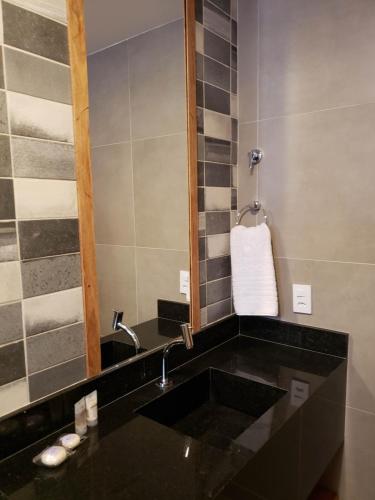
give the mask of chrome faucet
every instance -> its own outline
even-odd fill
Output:
[[[171,386],[174,383],[168,379],[168,357],[171,350],[174,346],[179,345],[185,345],[186,349],[192,349],[194,345],[191,326],[187,323],[181,325],[182,335],[182,339],[178,339],[171,342],[165,346],[163,351],[162,368],[162,376],[161,380],[157,385],[163,389]]]
[[[121,330],[129,335],[133,341],[135,347],[137,352],[140,348],[140,342],[137,335],[134,331],[133,329],[122,323],[123,316],[123,312],[115,311],[114,312],[114,313],[112,325],[113,331]]]

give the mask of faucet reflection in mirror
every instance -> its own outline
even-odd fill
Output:
[[[133,342],[137,353],[141,346],[137,334],[128,326],[122,323],[123,316],[123,312],[114,311],[114,314],[112,326],[113,331],[116,331],[120,329],[120,330],[129,335]]]

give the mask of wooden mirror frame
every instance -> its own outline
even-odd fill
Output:
[[[80,247],[84,306],[84,317],[87,355],[87,376],[90,377],[101,373],[100,337],[99,296],[97,278],[93,202],[93,187],[91,165],[91,153],[89,129],[89,109],[87,59],[84,14],[84,0],[66,0],[68,24],[68,40],[70,57],[72,97],[74,123],[75,157],[78,203]],[[199,232],[197,174],[197,123],[196,100],[195,28],[195,0],[185,0],[184,6],[185,18],[185,50],[187,121],[189,209],[190,293],[190,322],[194,332],[200,329],[199,263]]]

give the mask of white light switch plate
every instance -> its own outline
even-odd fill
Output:
[[[312,314],[311,293],[311,285],[293,284],[293,312],[297,313],[308,314]]]
[[[189,271],[186,271],[180,270],[180,293],[186,295],[186,299],[189,303],[190,301],[190,275]]]

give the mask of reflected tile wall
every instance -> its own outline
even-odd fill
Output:
[[[88,56],[90,96],[90,121],[92,144],[94,195],[94,214],[96,233],[101,329],[102,337],[111,333],[112,309],[123,310],[131,326],[157,317],[158,298],[186,303],[185,295],[179,291],[179,270],[189,270],[188,247],[188,198],[185,77],[183,19],[179,19]],[[204,117],[201,109],[199,124],[203,133]],[[200,98],[203,103],[204,90],[202,85]],[[199,62],[203,76],[203,57]]]
[[[203,0],[196,3],[196,37],[197,83],[196,81],[198,124],[198,195],[200,223],[200,281],[201,325],[211,323],[233,313],[231,291],[231,278],[229,250],[229,235],[233,214],[237,209],[236,169],[238,153],[238,145],[237,54],[237,0]]]
[[[85,350],[78,227],[69,60],[68,55],[65,2],[57,0],[47,2],[26,0],[1,1],[2,13],[0,40],[4,39],[5,47],[0,47],[0,90],[0,118],[0,396],[7,399],[6,405],[1,405],[1,415],[85,378]]]

